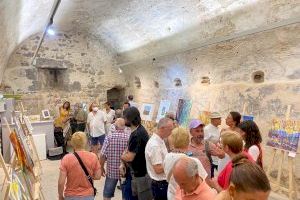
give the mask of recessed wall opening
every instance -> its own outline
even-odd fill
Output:
[[[175,78],[174,81],[175,86],[177,87],[181,87],[182,86],[182,82],[180,78]]]
[[[108,101],[113,105],[111,106],[115,109],[121,109],[126,99],[125,98],[125,90],[124,88],[120,88],[116,87],[114,88],[113,88],[109,90],[107,90],[107,101]]]
[[[264,75],[265,75],[263,71],[256,71],[252,73],[252,79],[254,83],[263,83],[264,81]]]
[[[134,81],[136,88],[141,88],[141,82],[139,77],[135,77],[135,83]]]

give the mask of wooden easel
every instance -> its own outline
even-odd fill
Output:
[[[1,153],[0,151],[0,168],[2,168],[4,172],[4,179],[3,185],[1,190],[2,198],[0,195],[1,199],[1,200],[5,200],[8,199],[9,191],[9,186],[8,182],[9,182],[11,181],[10,179],[9,170],[8,170],[5,162]],[[9,180],[8,181],[7,183],[5,180]]]
[[[43,199],[44,199],[44,196],[41,189],[41,182],[40,184],[41,178],[41,166],[32,136],[31,132],[27,129],[26,128],[22,131],[29,131],[25,137],[26,143],[30,146],[31,156],[34,162],[33,177],[34,179],[32,185],[33,190],[29,191],[30,199],[34,200]],[[13,154],[13,157],[11,161],[11,170],[7,170],[8,174],[9,175],[12,171],[13,170],[19,170],[17,164],[16,166],[17,160],[17,158],[15,154]],[[8,190],[9,193],[9,187],[10,177],[8,176],[9,177],[6,176],[4,181],[4,185],[7,185],[6,191]],[[4,119],[7,125],[10,134],[12,131],[10,128],[9,124],[6,119],[5,117]],[[8,199],[8,193],[7,192],[7,196],[5,193],[4,200]],[[26,178],[24,174],[23,176],[24,180]]]
[[[288,155],[289,153],[290,152],[280,149],[276,148],[272,148],[272,152],[271,161],[269,165],[266,173],[270,180],[271,185],[273,190],[278,192],[283,191],[288,193],[289,200],[293,200],[294,195],[296,198],[297,194],[296,187],[294,176],[294,168],[295,158]],[[285,187],[281,185],[282,170],[283,170],[284,159],[287,155],[288,161],[288,173],[289,171],[288,180],[288,187]],[[275,158],[279,160],[278,172],[276,180],[275,180],[270,176],[271,172],[274,168],[274,163],[275,157],[277,153],[278,151],[280,155]],[[286,114],[286,120],[289,120],[290,118],[291,105],[288,105],[288,106]]]

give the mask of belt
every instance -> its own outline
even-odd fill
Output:
[[[155,184],[156,184],[169,183],[165,180],[158,181],[153,179],[152,179],[152,183]]]

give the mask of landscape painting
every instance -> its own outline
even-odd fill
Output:
[[[152,121],[153,113],[153,106],[155,105],[147,103],[143,103],[141,109],[141,116],[142,120],[148,121]]]

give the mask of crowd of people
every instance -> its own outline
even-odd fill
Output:
[[[71,142],[74,152],[65,155],[61,161],[58,188],[59,199],[74,200],[87,200],[94,199],[98,189],[94,187],[93,181],[105,176],[105,182],[102,194],[98,192],[104,200],[108,200],[113,198],[117,187],[121,188],[123,200],[203,200],[235,200],[254,199],[267,200],[271,189],[269,181],[263,169],[263,154],[261,146],[262,138],[257,124],[253,121],[241,121],[241,115],[237,112],[230,112],[225,120],[228,128],[220,130],[222,116],[217,112],[212,112],[210,116],[210,124],[206,125],[199,119],[192,119],[187,128],[180,127],[177,123],[173,113],[169,113],[157,123],[157,127],[155,133],[148,133],[142,123],[140,112],[134,105],[132,95],[129,102],[125,102],[122,109],[113,110],[109,102],[104,103],[104,110],[100,110],[97,103],[92,103],[86,117],[78,108],[76,122],[76,131],[71,137]],[[70,110],[70,103],[66,102],[60,109],[60,115],[55,121],[55,136],[57,144],[65,147],[65,139],[63,135]],[[87,125],[84,129],[82,124]]]

